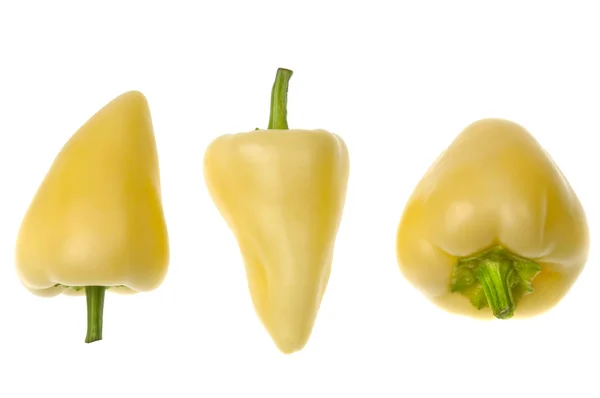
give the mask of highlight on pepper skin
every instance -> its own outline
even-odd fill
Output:
[[[161,284],[166,274],[169,260],[169,243],[161,199],[158,157],[150,112],[146,98],[141,92],[131,91],[118,96],[90,118],[67,142],[56,157],[27,210],[19,230],[16,247],[16,265],[19,277],[26,288],[36,295],[50,297],[63,293],[71,295],[86,295],[87,307],[87,328],[86,343],[102,340],[104,298],[106,290],[124,293],[133,293],[153,290]]]
[[[481,319],[505,319],[538,315],[552,308],[565,296],[580,274],[587,260],[589,247],[589,234],[586,216],[579,200],[562,172],[529,132],[516,123],[501,119],[482,119],[468,126],[433,164],[416,187],[404,209],[397,232],[397,258],[402,274],[433,303],[450,312]]]
[[[309,339],[329,279],[336,235],[341,221],[349,172],[349,159],[347,147],[341,137],[323,130],[289,130],[287,123],[287,87],[293,72],[279,68],[272,91],[270,119],[268,129],[221,136],[214,140],[205,152],[204,163],[204,176],[210,194],[217,208],[236,238],[243,256],[251,299],[259,318],[281,352],[288,354],[301,350]]]

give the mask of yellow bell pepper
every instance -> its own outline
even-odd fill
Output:
[[[516,313],[518,317],[528,317],[543,313],[557,304],[566,294],[582,270],[588,258],[589,235],[586,217],[579,200],[560,170],[529,132],[518,124],[500,119],[483,119],[468,126],[433,164],[415,189],[404,210],[397,233],[397,256],[400,268],[405,277],[434,303],[450,312],[478,318],[510,318]],[[478,311],[489,306],[492,311]]]
[[[272,92],[271,113],[268,129],[218,137],[206,149],[204,161],[204,176],[211,197],[237,240],[244,260],[250,294],[257,314],[279,349],[287,354],[303,349],[310,335],[329,279],[335,241],[344,206],[349,170],[349,158],[346,145],[340,137],[324,130],[287,130],[287,90],[292,71],[279,68]]]
[[[169,258],[168,234],[162,208],[158,159],[150,112],[145,98],[140,92],[132,91],[117,97],[93,116],[75,133],[58,154],[33,199],[20,227],[16,248],[17,271],[25,287],[37,295],[50,297],[61,293],[74,294],[86,294],[88,317],[86,343],[101,340],[105,289],[126,293],[149,291],[159,286],[166,275]]]

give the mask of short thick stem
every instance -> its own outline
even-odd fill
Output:
[[[287,95],[289,83],[293,73],[290,69],[278,68],[274,84],[272,89],[271,100],[270,118],[269,120],[268,129],[288,129],[287,118]]]
[[[515,308],[515,302],[513,298],[510,282],[510,277],[514,271],[509,261],[499,261],[486,259],[482,261],[476,272],[476,278],[481,284],[489,305],[494,315],[500,319],[507,319],[513,316]]]
[[[500,246],[495,246],[476,254],[459,259],[453,271],[450,288],[451,292],[458,292],[467,297],[475,308],[480,309],[489,306],[496,318],[507,319],[513,316],[520,298],[533,292],[532,281],[541,271],[541,266],[533,261],[514,254]]]
[[[103,312],[105,292],[106,288],[102,286],[87,286],[85,289],[87,305],[87,333],[85,341],[87,344],[95,341],[102,340],[103,316]]]

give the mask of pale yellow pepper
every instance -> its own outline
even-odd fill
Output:
[[[349,172],[349,158],[346,145],[340,137],[323,130],[288,130],[286,119],[286,100],[288,81],[292,74],[289,70],[279,69],[273,89],[271,115],[269,129],[222,136],[212,142],[205,153],[204,170],[206,184],[218,209],[237,239],[244,260],[250,293],[259,317],[279,349],[285,353],[291,353],[304,347],[310,335],[329,279],[336,235],[342,218]]]
[[[404,276],[433,302],[448,311],[477,318],[510,318],[514,314],[523,317],[539,314],[551,308],[560,301],[574,283],[583,268],[588,256],[589,236],[586,217],[579,200],[559,169],[530,133],[518,124],[500,119],[485,119],[473,123],[464,130],[430,168],[418,185],[406,205],[397,233],[397,257]],[[491,310],[480,310],[489,306]]]
[[[158,158],[150,112],[146,99],[140,92],[132,91],[117,97],[98,112],[83,125],[62,148],[40,186],[21,224],[16,247],[16,260],[18,273],[25,287],[39,296],[54,296],[61,293],[80,294],[86,293],[88,306],[88,331],[86,343],[102,339],[102,317],[105,289],[128,293],[150,291],[159,286],[166,275],[169,259],[168,235],[162,208]]]

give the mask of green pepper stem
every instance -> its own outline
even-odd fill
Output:
[[[514,254],[500,246],[494,246],[479,253],[459,259],[452,273],[450,288],[451,292],[458,292],[467,297],[475,308],[480,309],[490,306],[494,316],[500,319],[510,319],[514,314],[518,300],[524,296],[533,292],[532,281],[541,271],[541,266],[533,261]]]
[[[289,83],[293,73],[290,69],[278,68],[275,80],[273,85],[271,97],[270,117],[268,127],[268,129],[288,129],[287,118],[287,95]]]
[[[87,333],[85,341],[87,343],[91,343],[95,341],[102,340],[103,316],[104,299],[106,287],[100,286],[87,286],[85,289],[87,305]]]
[[[514,271],[509,261],[496,261],[487,259],[482,261],[480,265],[477,269],[476,276],[477,280],[481,283],[483,290],[494,315],[500,319],[507,319],[513,316],[515,308],[515,302],[513,297],[509,279]]]

